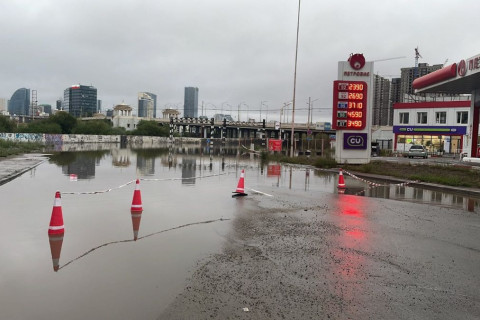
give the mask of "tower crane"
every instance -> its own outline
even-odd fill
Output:
[[[406,56],[398,56],[400,57],[395,57],[383,59],[374,60],[371,62],[378,62],[391,60],[400,59],[406,58]]]
[[[419,58],[423,58],[419,52],[418,47],[418,45],[415,49],[415,71],[414,78],[415,80],[418,76],[418,60]]]

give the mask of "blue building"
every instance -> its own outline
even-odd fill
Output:
[[[12,115],[29,115],[30,99],[30,89],[22,88],[20,88],[15,91],[8,103],[8,112]]]
[[[97,113],[97,90],[94,86],[74,85],[64,90],[63,110],[75,117],[90,117]]]
[[[184,117],[188,117],[197,118],[198,116],[198,95],[199,89],[195,87],[185,87],[184,106]]]
[[[150,118],[156,118],[157,97],[155,94],[147,92],[142,92],[138,93],[138,112],[137,116],[139,117]]]

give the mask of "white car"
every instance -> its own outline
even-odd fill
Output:
[[[408,154],[408,158],[421,157],[426,159],[427,157],[428,159],[428,154],[424,146],[420,145],[412,145],[409,150],[407,156]]]

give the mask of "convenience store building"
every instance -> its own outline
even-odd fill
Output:
[[[461,100],[459,101],[438,101],[414,103],[397,103],[393,105],[394,113],[394,124],[393,128],[394,138],[394,150],[400,153],[404,153],[408,151],[411,145],[421,145],[425,146],[430,155],[457,154],[464,153],[468,145],[468,139],[471,134],[468,124],[470,116],[470,100]]]

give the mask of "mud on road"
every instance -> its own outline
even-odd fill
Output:
[[[272,198],[256,195],[234,200],[242,201],[232,222],[232,230],[226,237],[223,251],[199,262],[183,291],[157,319],[476,319],[480,318],[480,296],[478,267],[480,263],[480,219],[478,214],[438,207],[387,200],[344,195],[307,193],[272,188],[264,191],[276,195]]]

